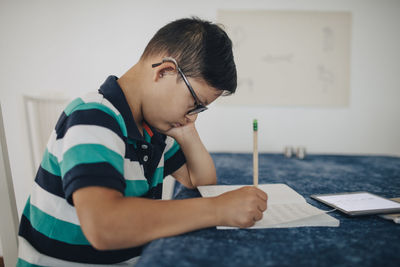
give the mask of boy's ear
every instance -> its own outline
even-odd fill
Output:
[[[175,74],[176,70],[176,67],[174,63],[170,62],[165,62],[160,65],[154,68],[153,79],[154,81],[158,81],[161,78],[168,74]]]

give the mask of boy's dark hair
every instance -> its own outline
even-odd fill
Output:
[[[237,85],[237,77],[236,68],[232,51],[232,42],[224,30],[219,25],[194,17],[190,18],[180,19],[172,22],[161,28],[152,38],[145,49],[141,58],[144,59],[153,55],[164,55],[175,58],[183,72],[189,77],[204,79],[209,85],[219,90],[223,90],[225,96],[235,92]]]

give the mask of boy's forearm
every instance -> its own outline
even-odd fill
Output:
[[[90,218],[102,218],[100,223],[97,219],[94,226],[86,223],[87,228],[92,232],[94,227],[97,232],[91,234],[92,238],[87,237],[91,243],[98,249],[116,249],[127,248],[142,245],[158,238],[172,236],[199,229],[218,225],[212,198],[199,198],[180,200],[171,200],[165,201],[140,198],[131,198],[122,197],[112,201],[105,201],[101,204],[93,204],[98,205],[95,210],[103,215],[99,215]],[[84,214],[83,216],[90,216],[90,214]]]
[[[193,186],[216,184],[216,172],[215,168],[214,163],[209,153],[206,149],[200,138],[195,127],[190,137],[186,136],[179,143],[184,154],[186,159],[186,163],[190,178]]]

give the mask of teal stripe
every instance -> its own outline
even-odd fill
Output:
[[[16,267],[42,267],[44,266],[33,264],[32,264],[20,258],[19,257],[16,265]]]
[[[42,211],[30,203],[30,197],[26,206],[23,212],[24,216],[28,218],[31,223],[32,227],[44,235],[52,239],[71,244],[78,245],[90,245],[83,233],[79,225],[77,225],[64,221],[58,219]]]
[[[67,107],[64,109],[64,113],[68,116],[71,114],[76,107],[82,104],[84,104],[84,102],[81,98],[77,98],[75,99],[69,103]]]
[[[126,180],[126,186],[124,194],[127,197],[139,197],[144,195],[148,192],[149,188],[149,186],[146,180]]]
[[[145,141],[149,143],[151,143],[151,137],[144,128],[143,132]]]
[[[54,155],[49,152],[47,148],[46,149],[43,156],[41,164],[41,167],[50,173],[54,175],[59,176],[61,175],[60,166],[59,166],[57,158]]]
[[[153,175],[152,180],[151,186],[154,187],[158,185],[158,184],[163,182],[164,174],[164,168],[162,167],[160,167],[156,169]]]
[[[110,164],[118,171],[124,176],[124,161],[123,157],[119,154],[113,151],[102,145],[96,144],[82,144],[74,146],[64,153],[62,162],[60,163],[61,169],[61,175],[63,178],[65,174],[74,167],[79,164],[86,164],[95,163],[106,162]]]
[[[174,144],[173,145],[164,155],[164,159],[165,161],[167,160],[175,154],[180,148],[179,144],[174,140]]]
[[[133,140],[127,139],[127,143],[130,144],[132,144],[133,145],[135,149],[137,149],[137,145],[135,141]]]
[[[75,107],[73,111],[81,110],[98,109],[108,114],[114,118],[118,123],[121,129],[122,133],[126,138],[127,136],[127,129],[123,118],[121,114],[118,115],[113,112],[110,108],[102,104],[94,102],[89,102],[91,103],[85,103]]]
[[[108,107],[100,103],[94,102],[90,102],[86,103],[80,98],[78,98],[74,100],[65,108],[64,113],[68,116],[74,112],[74,111],[81,110],[98,109],[110,115],[111,116],[116,120],[120,127],[123,135],[127,138],[127,129],[123,118],[121,114],[118,115],[114,112]]]

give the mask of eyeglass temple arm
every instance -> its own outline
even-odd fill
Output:
[[[186,77],[183,73],[183,72],[177,64],[175,60],[172,58],[167,57],[162,60],[163,61],[158,63],[152,64],[152,68],[158,67],[159,66],[165,62],[173,62],[175,65],[178,71],[182,78],[185,82],[189,88],[189,90],[194,99],[195,99],[196,103],[197,104],[201,104],[201,103],[195,94],[193,89],[188,81]]]

